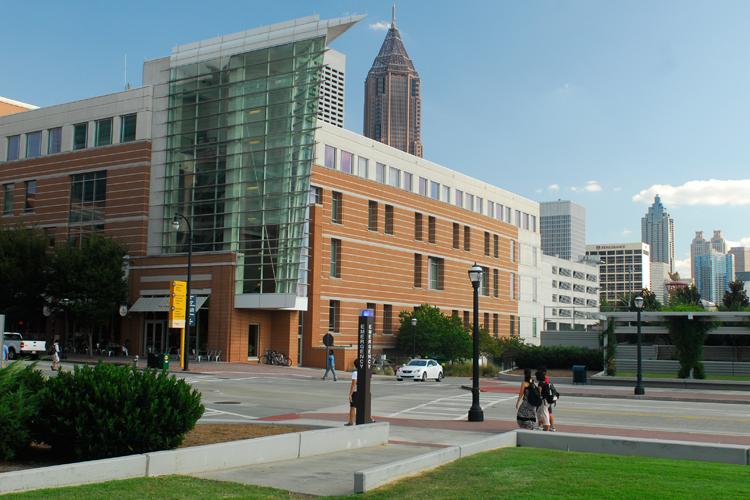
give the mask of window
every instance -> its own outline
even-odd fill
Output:
[[[460,248],[460,225],[457,223],[453,223],[453,234],[452,238],[453,242],[453,248],[456,249]]]
[[[340,323],[340,301],[336,300],[329,300],[329,313],[328,330],[334,332],[338,332]]]
[[[373,231],[378,231],[378,203],[375,201],[368,201],[368,230]]]
[[[418,189],[419,194],[423,196],[427,196],[428,183],[427,179],[423,177],[419,177],[419,187],[418,185],[419,191]]]
[[[392,313],[392,305],[388,304],[383,304],[383,334],[388,335],[393,334]]]
[[[37,185],[36,180],[25,181],[25,212],[33,212],[35,207],[35,203],[37,191]]]
[[[454,318],[458,318],[459,316],[459,311],[457,310],[452,310],[451,317]]]
[[[415,213],[415,223],[414,234],[415,240],[419,241],[423,241],[423,215],[420,213]]]
[[[525,230],[529,230],[529,214],[524,212],[522,222],[523,220],[522,228]]]
[[[62,129],[61,127],[57,127],[48,130],[48,147],[47,154],[53,154],[61,152]]]
[[[498,292],[499,284],[499,272],[497,269],[493,269],[493,294],[494,298],[499,296],[499,290]]]
[[[494,257],[497,258],[499,257],[499,239],[498,235],[494,235],[493,238],[493,245]]]
[[[353,157],[352,153],[342,150],[340,154],[340,171],[351,174],[353,167]]]
[[[509,272],[509,297],[512,301],[516,299],[515,288],[515,273],[511,272],[510,274]]]
[[[369,163],[368,158],[358,157],[358,172],[357,172],[359,176],[365,178],[369,178]]]
[[[12,183],[8,184],[4,184],[3,187],[4,198],[3,201],[3,215],[12,215],[13,211],[13,195],[15,187],[16,186]]]
[[[470,227],[468,226],[464,226],[464,250],[466,251],[470,251],[471,247],[470,242],[471,238],[470,231]]]
[[[324,204],[323,203],[323,191],[321,187],[317,186],[311,186],[313,198],[313,203],[320,205]]]
[[[474,211],[474,196],[471,194],[466,193],[466,199],[465,208],[470,211]]]
[[[332,194],[332,214],[331,218],[333,223],[342,224],[343,222],[343,198],[342,193],[333,191]]]
[[[436,218],[432,216],[428,216],[428,239],[429,243],[436,243]]]
[[[490,254],[490,236],[489,232],[485,231],[484,234],[484,252],[485,256],[489,256]]]
[[[413,176],[412,174],[408,172],[404,172],[403,175],[403,189],[408,191],[411,192],[413,191]]]
[[[400,181],[401,173],[399,169],[393,167],[389,167],[389,173],[388,184],[393,187],[400,188]]]
[[[484,312],[486,313],[483,314],[483,327],[485,330],[489,330],[490,322],[490,318],[489,313]]]
[[[532,337],[536,338],[537,336],[537,318],[535,317],[533,318],[532,319]]]
[[[476,208],[475,206],[476,211],[480,214],[483,214],[483,199],[480,197],[476,197]]]
[[[414,287],[418,288],[422,287],[422,254],[414,254]]]
[[[432,199],[439,200],[440,198],[440,184],[436,182],[432,181],[430,183],[430,196]]]
[[[26,133],[26,158],[35,158],[41,156],[42,131],[34,131],[36,132]]]
[[[464,311],[463,314],[463,320],[464,328],[468,330],[470,327],[470,320],[469,311]]]
[[[509,320],[509,332],[511,337],[515,336],[515,317],[514,315],[510,315]]]
[[[496,204],[496,209],[495,218],[500,221],[504,221],[504,206],[501,204]]]
[[[511,262],[515,262],[516,260],[516,247],[514,239],[509,241],[510,247],[510,258]]]
[[[515,223],[516,227],[521,228],[521,213],[519,210],[515,210]]]
[[[368,309],[372,311],[373,315],[373,329],[375,332],[376,328],[377,308],[375,303],[367,303],[366,305],[366,309]]]
[[[386,181],[386,167],[384,164],[380,163],[376,163],[376,181],[380,183],[385,183]]]
[[[464,194],[463,191],[456,189],[455,192],[455,205],[460,208],[463,208],[464,204],[463,202],[464,198]]]
[[[7,137],[7,155],[6,157],[7,161],[14,161],[19,159],[20,151],[20,135],[16,135]]]
[[[450,203],[450,187],[444,185],[443,187],[442,185],[442,201],[447,202],[445,203]]]
[[[490,277],[489,272],[489,268],[482,266],[482,273],[480,282],[481,294],[484,296],[490,296],[489,287],[489,279]]]
[[[336,167],[336,148],[325,144],[324,166],[328,168],[335,169]]]
[[[385,205],[385,225],[384,232],[387,234],[394,235],[394,210],[393,206],[389,205]]]
[[[121,117],[121,121],[120,142],[123,143],[135,141],[136,137],[137,114],[130,114],[128,115],[124,115]]]
[[[530,228],[532,232],[536,232],[536,216],[532,215],[530,217],[531,228]],[[536,321],[536,319],[533,320]]]
[[[341,278],[341,240],[335,239],[331,239],[330,267],[330,277]]]
[[[95,138],[95,146],[106,146],[112,144],[112,130],[113,118],[108,118],[96,121]]]
[[[428,272],[429,288],[435,290],[443,290],[444,280],[444,260],[441,258],[433,257],[429,257],[428,268]]]
[[[71,182],[70,203],[69,222],[72,224],[101,224],[104,220],[104,216],[106,196],[106,171],[99,171],[88,173],[71,175]]]
[[[507,223],[511,223],[511,209],[510,207],[506,207],[505,210],[505,222]]]
[[[499,315],[496,313],[493,314],[493,319],[492,332],[495,337],[497,337],[499,332]]]
[[[83,149],[87,147],[87,137],[88,123],[81,123],[74,125],[73,149],[78,150]]]
[[[494,202],[493,202],[489,200],[487,202],[487,216],[492,218],[496,217],[495,216]]]

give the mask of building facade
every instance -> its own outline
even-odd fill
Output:
[[[419,157],[423,157],[423,149],[421,139],[421,85],[419,76],[404,46],[395,22],[395,6],[392,22],[384,41],[368,73],[365,83],[364,122],[363,132],[365,136]]]
[[[746,273],[750,272],[750,247],[735,247],[730,249],[728,253],[734,256],[735,273]]]
[[[734,280],[734,256],[730,254],[723,254],[716,252],[711,252],[710,254],[697,256],[695,262],[698,273],[695,280],[697,289],[700,293],[703,300],[709,301],[715,304],[720,304],[723,298],[724,293],[728,288],[728,284]]]
[[[671,282],[669,263],[650,261],[650,290],[662,304],[668,304],[669,300],[669,292],[667,284]]]
[[[356,317],[363,308],[376,313],[375,352],[394,347],[401,313],[428,302],[471,323],[472,291],[466,272],[475,262],[485,268],[480,301],[480,321],[492,334],[517,336],[537,344],[544,312],[539,293],[541,274],[538,203],[318,119],[318,106],[327,45],[360,19],[360,15],[323,21],[313,16],[174,48],[170,56],[145,62],[142,88],[0,118],[0,145],[7,224],[30,223],[48,230],[51,242],[80,239],[95,231],[121,240],[130,252],[125,266],[129,288],[128,311],[117,332],[103,332],[100,340],[127,343],[132,354],[178,351],[180,331],[166,328],[170,281],[186,279],[187,252],[192,241],[192,289],[198,308],[188,353],[211,351],[223,361],[256,362],[268,348],[287,354],[294,364],[324,365],[323,335],[333,333],[339,368],[350,368],[357,350]],[[174,214],[182,214],[191,223],[172,228]],[[48,325],[48,335],[61,333]]]
[[[324,63],[322,80],[319,92],[318,119],[336,126],[344,127],[345,105],[345,78],[346,56],[340,52],[330,49],[325,52],[323,62]]]
[[[696,258],[699,256],[711,254],[711,244],[710,240],[706,240],[703,235],[703,231],[696,231],[695,236],[691,243],[690,261],[691,263],[691,278],[695,284],[698,272],[696,266]]]
[[[669,272],[674,272],[674,222],[661,202],[660,196],[656,195],[654,203],[649,208],[646,214],[641,220],[642,234],[642,242],[649,244],[651,262],[667,263]]]
[[[624,297],[650,287],[651,282],[650,271],[650,251],[648,243],[638,242],[636,243],[623,243],[587,245],[586,253],[589,258],[599,262],[599,278],[600,304],[606,300],[610,305],[615,305]]]
[[[33,105],[10,99],[0,96],[0,116],[5,116],[17,113],[31,110],[38,109],[38,107]]]
[[[578,261],[585,255],[586,249],[586,215],[584,207],[571,201],[558,200],[558,201],[540,203],[540,225],[542,252],[546,255],[568,260]]]
[[[711,249],[715,252],[722,254],[727,254],[728,248],[726,241],[721,233],[721,230],[714,230],[713,235],[710,241]]]
[[[541,292],[544,305],[544,330],[587,330],[599,324],[598,314],[599,310],[599,267],[597,263],[586,259],[576,262],[564,259],[543,255],[542,259],[543,273]]]

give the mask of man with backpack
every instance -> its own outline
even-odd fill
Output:
[[[540,382],[539,383],[542,398],[546,404],[549,424],[548,430],[553,432],[556,431],[554,424],[554,418],[552,409],[556,404],[556,403],[559,398],[559,393],[548,377],[546,368],[542,367],[537,372],[537,378]]]

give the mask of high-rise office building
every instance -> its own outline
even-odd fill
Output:
[[[655,200],[641,221],[642,233],[642,242],[649,244],[651,251],[650,258],[651,262],[659,262],[668,264],[670,273],[674,271],[674,222],[661,202],[659,195],[656,195]]]
[[[696,262],[696,257],[710,254],[711,250],[711,242],[703,237],[703,231],[697,231],[691,243],[691,253],[690,257],[691,267],[691,277],[694,283],[697,275]]]
[[[556,201],[540,203],[540,225],[542,252],[546,255],[555,256],[563,259],[577,261],[586,254],[586,236],[585,229],[586,215],[584,207],[573,202],[569,201],[558,200]]]
[[[611,304],[615,304],[628,294],[634,293],[650,287],[651,279],[650,274],[651,270],[649,255],[650,251],[648,243],[639,242],[635,243],[626,243],[591,245],[586,245],[586,255],[599,262],[599,288],[600,302],[607,301]]]
[[[729,283],[734,280],[734,256],[730,254],[723,254],[716,252],[710,252],[709,254],[696,256],[695,261],[697,272],[695,279],[696,287],[700,293],[702,299],[707,300],[716,304],[720,303],[727,288]]]
[[[329,49],[324,53],[323,64],[322,78],[319,91],[319,97],[317,117],[321,120],[339,127],[344,127],[344,109],[345,77],[346,55],[331,49]]]
[[[405,49],[395,22],[395,6],[391,26],[367,76],[365,83],[364,122],[364,135],[393,147],[417,156],[423,157],[421,138],[421,99],[420,78]]]
[[[726,241],[722,235],[720,230],[714,230],[713,235],[710,241],[711,247],[712,250],[721,254],[726,254],[728,249],[727,246]]]
[[[734,257],[735,269],[735,273],[745,273],[750,272],[750,247],[735,247],[730,249],[728,253],[732,254]]]

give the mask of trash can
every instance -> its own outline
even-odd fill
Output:
[[[148,353],[147,362],[147,368],[161,369],[163,360],[162,354],[158,353]]]
[[[159,367],[164,370],[169,370],[169,357],[168,353],[164,353],[163,356],[163,362]],[[584,374],[585,376],[585,371]]]
[[[572,365],[573,384],[587,384],[587,374],[585,365]]]

